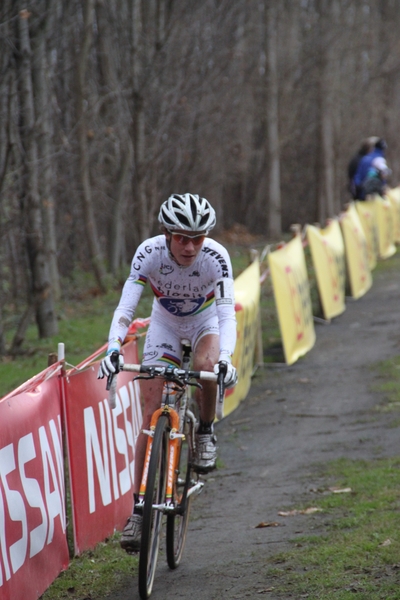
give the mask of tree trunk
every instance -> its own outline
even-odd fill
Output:
[[[110,265],[112,274],[116,275],[118,271],[125,261],[125,248],[124,237],[126,217],[126,199],[125,192],[132,159],[132,146],[128,143],[128,148],[123,151],[121,167],[118,174],[112,223],[111,238],[111,242]]]
[[[269,173],[268,180],[269,195],[268,210],[268,234],[271,238],[276,239],[280,237],[282,228],[281,221],[280,165],[278,94],[277,53],[277,6],[275,0],[271,0],[266,11],[267,15],[267,68],[268,86],[267,113],[267,126],[269,163],[268,168]]]
[[[57,247],[55,223],[55,202],[53,194],[53,183],[56,178],[53,169],[52,155],[54,151],[52,140],[52,118],[50,82],[52,78],[47,57],[47,42],[51,37],[53,20],[50,7],[44,18],[44,28],[35,36],[36,44],[34,51],[35,56],[34,83],[34,95],[36,103],[37,113],[39,117],[36,128],[38,132],[38,150],[41,166],[41,176],[39,180],[40,195],[42,199],[42,208],[45,248],[48,258],[51,283],[54,297],[57,301],[61,295],[60,280],[57,259]]]
[[[10,87],[12,74],[10,72],[8,76],[0,79],[0,239],[4,240],[6,231],[3,186],[7,170],[7,166],[10,153],[9,126],[10,117],[9,110]],[[0,244],[0,356],[5,354],[6,349],[5,338],[5,334],[3,322],[3,308],[5,304],[5,293],[4,286],[5,278],[3,272],[6,265],[5,252],[5,247]],[[0,57],[0,70],[3,74],[8,70],[9,64],[9,56],[4,52]]]
[[[132,78],[133,130],[132,134],[133,140],[133,160],[134,164],[133,181],[133,194],[135,206],[137,209],[137,228],[140,239],[146,239],[150,233],[147,202],[145,191],[145,154],[146,150],[145,141],[145,124],[144,101],[141,90],[141,84],[144,55],[146,51],[145,42],[143,38],[143,22],[142,5],[141,0],[133,0],[132,15]]]
[[[21,102],[23,123],[22,138],[25,150],[25,188],[23,202],[23,208],[27,249],[32,279],[31,283],[33,301],[40,338],[50,337],[56,334],[58,329],[50,280],[47,258],[43,243],[42,221],[39,195],[38,190],[38,157],[36,141],[34,135],[35,122],[32,83],[31,52],[28,20],[31,14],[26,10],[21,10],[18,19],[21,59],[20,83],[21,89]]]
[[[326,219],[335,216],[335,199],[334,155],[333,114],[332,89],[335,84],[332,59],[333,34],[328,35],[327,24],[332,22],[334,11],[330,0],[317,0],[320,26],[319,27],[319,56],[317,62],[319,66],[318,81],[319,81],[318,96],[319,115],[318,120],[318,129],[319,149],[317,149],[317,179],[318,201],[318,219],[321,225],[325,224]]]
[[[83,212],[85,224],[85,228],[93,270],[97,283],[102,292],[107,291],[106,278],[103,255],[100,246],[95,219],[91,188],[90,180],[88,134],[85,105],[87,101],[86,96],[86,77],[88,62],[88,57],[92,41],[92,34],[94,11],[94,0],[85,0],[84,5],[84,31],[81,50],[78,63],[77,102],[78,136],[80,171],[80,180],[82,188],[82,194]]]
[[[111,215],[109,263],[112,275],[116,275],[125,262],[125,234],[127,195],[126,191],[131,171],[132,157],[132,143],[128,133],[131,119],[127,104],[121,93],[117,77],[118,65],[118,59],[116,55],[110,28],[111,17],[110,13],[111,7],[107,7],[104,0],[97,0],[96,10],[99,33],[100,59],[107,92],[112,100],[112,111],[117,110],[119,126],[115,132],[116,140],[114,144],[117,164],[115,171],[115,183],[112,190],[113,208]]]
[[[18,354],[25,338],[26,332],[29,326],[34,313],[34,307],[32,304],[28,304],[20,320],[10,348],[9,353],[12,357]]]

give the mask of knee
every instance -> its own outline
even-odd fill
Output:
[[[199,357],[199,358],[196,362],[195,368],[196,370],[207,371],[213,371],[213,368],[217,360],[214,360],[212,356],[208,356],[204,357]]]

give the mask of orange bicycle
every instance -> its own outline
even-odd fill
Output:
[[[150,596],[154,581],[163,520],[166,516],[166,547],[167,563],[171,569],[177,568],[180,563],[186,539],[191,501],[193,497],[201,492],[204,483],[193,470],[192,458],[195,448],[196,417],[190,391],[192,386],[201,387],[200,380],[218,381],[217,414],[222,414],[222,406],[224,395],[224,372],[217,375],[212,372],[190,370],[191,348],[188,343],[183,342],[182,368],[125,364],[121,370],[141,373],[136,379],[162,377],[164,381],[160,408],[153,413],[149,430],[144,430],[148,437],[143,473],[137,506],[142,510],[143,518],[141,544],[139,558],[139,575],[138,580],[140,597],[145,600]],[[109,400],[111,406],[115,405],[115,395],[116,379],[114,375],[113,382],[110,377],[106,386],[111,386]]]

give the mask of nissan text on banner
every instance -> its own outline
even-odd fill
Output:
[[[340,226],[337,220],[331,220],[323,230],[311,225],[307,225],[306,231],[312,259],[316,275],[316,279],[323,312],[324,318],[329,320],[343,313],[345,309],[345,267],[344,244]]]
[[[35,600],[40,597],[60,572],[68,567],[69,559],[66,532],[66,522],[63,445],[62,438],[62,409],[59,376],[51,376],[46,380],[39,373],[21,393],[13,393],[0,400],[0,598],[6,600]]]
[[[347,269],[350,291],[352,297],[357,299],[364,295],[370,288],[372,284],[372,279],[369,264],[366,237],[354,203],[350,203],[346,211],[341,214],[340,219],[340,223],[345,244],[345,248]]]
[[[286,364],[292,364],[309,351],[314,345],[316,339],[313,318],[308,277],[304,253],[300,236],[296,235],[290,242],[268,255],[269,264],[284,351]]]

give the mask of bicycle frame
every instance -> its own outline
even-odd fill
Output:
[[[211,372],[203,371],[191,371],[187,369],[183,369],[154,366],[146,366],[135,364],[125,364],[121,370],[141,373],[145,375],[133,378],[138,379],[158,377],[164,377],[161,407],[154,412],[152,416],[149,429],[141,431],[148,435],[142,478],[139,493],[139,501],[137,506],[143,507],[149,465],[152,447],[152,441],[159,416],[163,414],[167,415],[170,423],[167,482],[165,504],[153,507],[165,513],[179,511],[179,505],[174,503],[173,492],[174,477],[179,460],[180,440],[185,437],[183,430],[185,417],[191,419],[195,424],[195,418],[193,414],[187,407],[187,389],[189,385],[200,385],[189,380],[193,378],[219,382],[218,376]],[[116,386],[115,385],[116,377],[114,377],[110,388],[109,399],[110,407],[115,407]],[[200,492],[205,482],[199,481],[188,490],[187,497]],[[186,352],[183,358],[183,366],[187,367],[190,359],[190,352]],[[177,408],[180,402],[179,414]]]
[[[152,448],[152,441],[159,417],[163,414],[167,415],[170,425],[166,484],[165,503],[161,505],[153,505],[154,509],[162,511],[165,514],[175,512],[179,512],[180,508],[179,498],[174,498],[174,484],[175,476],[179,462],[180,445],[181,440],[185,438],[184,427],[184,419],[188,418],[192,420],[194,432],[195,418],[192,412],[187,409],[188,398],[187,393],[187,389],[188,383],[184,383],[178,388],[178,384],[166,379],[163,384],[162,400],[161,407],[154,412],[151,419],[149,430],[142,430],[148,437],[143,472],[139,493],[138,507],[143,507],[145,494],[148,471]],[[200,492],[205,482],[199,481],[188,490],[186,497]]]

